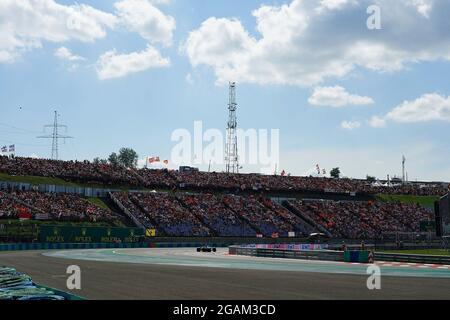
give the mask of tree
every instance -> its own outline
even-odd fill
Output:
[[[134,168],[137,166],[138,158],[138,154],[133,149],[129,148],[121,148],[119,151],[118,159],[119,163],[125,167],[130,168]]]
[[[101,159],[98,157],[97,157],[93,159],[93,163],[96,165],[102,164],[106,164],[109,162],[105,159]]]
[[[119,164],[119,160],[117,155],[114,151],[113,154],[112,152],[108,159],[109,163],[114,166],[118,166]]]
[[[376,177],[368,175],[367,175],[366,179],[368,182],[372,182],[371,183],[376,181]]]
[[[334,178],[338,179],[340,176],[341,172],[339,167],[335,167],[337,168],[333,168],[330,172],[330,175],[333,179]]]

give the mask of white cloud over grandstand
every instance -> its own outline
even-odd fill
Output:
[[[24,53],[33,49],[42,47],[45,42],[62,43],[72,41],[79,41],[87,43],[92,43],[99,39],[106,37],[108,31],[123,28],[131,32],[136,32],[150,44],[161,44],[165,46],[171,45],[175,23],[174,18],[161,12],[155,5],[169,3],[169,0],[124,0],[114,3],[115,13],[105,12],[85,4],[62,5],[53,0],[24,0],[20,1],[10,0],[1,0],[0,5],[0,63],[13,63]],[[148,46],[145,50],[124,55],[117,55],[114,50],[106,52],[99,58],[98,73],[100,79],[114,78],[155,67],[169,65],[169,60],[162,57],[155,47]],[[59,59],[72,62],[85,60],[83,57],[73,54],[66,47],[62,46],[53,54]]]
[[[384,127],[387,121],[392,121],[400,123],[414,123],[436,121],[445,121],[450,122],[450,96],[445,96],[434,93],[425,94],[415,100],[409,101],[405,101],[394,108],[383,117],[375,116],[369,120],[369,124],[373,127]]]
[[[57,3],[53,0],[24,0],[20,1],[12,0],[2,0],[0,3],[0,63],[13,62],[23,53],[32,49],[41,47],[44,41],[59,43],[74,40],[85,42],[93,42],[98,39],[105,37],[108,29],[113,29],[117,22],[117,17],[112,14],[101,11],[85,4],[63,5]]]
[[[139,33],[140,36],[151,43],[161,43],[166,46],[172,44],[172,38],[176,23],[174,18],[168,15],[166,15],[153,5],[151,1],[143,0],[125,0],[114,3],[120,23],[124,25],[130,31]]]
[[[64,47],[59,47],[55,52],[55,56],[60,59],[63,60],[73,62],[78,61],[82,61],[86,59],[78,55],[73,54],[68,48]]]
[[[239,20],[235,18],[209,18],[202,23],[199,28],[192,30],[181,48],[193,66],[205,65],[211,67],[215,74],[218,84],[225,84],[231,79],[237,79],[241,82],[261,84],[281,84],[307,86],[315,85],[331,78],[342,78],[358,68],[362,68],[378,72],[392,72],[402,70],[410,63],[443,59],[450,60],[450,38],[448,34],[448,21],[447,14],[450,10],[450,1],[422,0],[312,0],[308,1],[294,0],[286,5],[263,5],[252,12],[256,22],[257,36],[250,35]],[[367,7],[374,4],[381,7],[382,23],[382,30],[368,30],[366,25]]]
[[[373,116],[369,121],[369,125],[374,128],[382,128],[386,126],[386,120],[384,118],[377,116]]]
[[[386,118],[398,122],[403,122],[408,123],[417,122],[440,121],[450,121],[450,96],[447,97],[434,93],[423,95],[415,100],[411,101],[405,101],[396,107],[386,115]]]
[[[316,87],[313,92],[308,101],[311,105],[318,106],[326,106],[333,107],[337,108],[352,105],[367,105],[375,103],[372,98],[368,97],[351,94],[344,88],[340,86],[335,86],[333,87]]]
[[[143,71],[152,68],[166,67],[170,65],[170,59],[162,57],[158,50],[148,44],[146,49],[140,52],[134,52],[126,54],[119,54],[114,50],[108,51],[101,56],[97,62],[97,72],[99,79],[103,80],[122,77],[134,73]]]
[[[352,130],[357,129],[361,127],[361,123],[357,121],[343,121],[341,124],[341,128],[348,130]]]

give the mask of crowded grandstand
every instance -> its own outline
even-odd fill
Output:
[[[419,222],[435,220],[433,210],[415,203],[407,203],[396,201],[379,201],[375,195],[380,194],[420,196],[441,196],[448,192],[448,185],[433,183],[424,184],[416,183],[383,186],[364,180],[248,174],[229,174],[216,172],[140,169],[108,164],[97,164],[86,161],[64,161],[0,156],[0,173],[10,176],[39,176],[64,179],[64,181],[108,188],[101,200],[103,205],[89,199],[77,192],[44,192],[35,186],[25,187],[6,183],[1,184],[0,199],[0,219],[30,219],[59,222],[103,224],[111,226],[134,226],[155,230],[155,236],[186,237],[290,237],[307,237],[313,233],[322,233],[331,238],[352,239],[374,239],[386,233],[403,232],[419,232]]]

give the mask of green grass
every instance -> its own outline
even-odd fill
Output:
[[[105,203],[104,201],[99,198],[91,197],[87,198],[87,200],[93,204],[103,209],[108,210],[109,210],[109,208]]]
[[[381,194],[377,195],[377,200],[381,201],[390,202],[399,201],[405,203],[415,203],[427,208],[434,208],[434,202],[440,199],[438,198],[440,197],[432,196],[423,196],[401,195],[388,195]]]
[[[384,253],[404,254],[412,254],[431,255],[446,256],[450,256],[450,252],[449,250],[441,249],[420,249],[416,250],[395,250],[381,251]]]

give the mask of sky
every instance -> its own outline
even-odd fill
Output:
[[[141,166],[148,155],[170,160],[169,167],[176,167],[171,155],[177,143],[171,136],[179,128],[194,133],[194,121],[202,121],[203,129],[220,129],[225,135],[228,113],[228,82],[236,82],[238,126],[243,129],[279,129],[279,155],[275,164],[277,170],[300,176],[314,172],[317,164],[326,171],[339,166],[344,175],[353,178],[400,176],[402,156],[406,156],[406,168],[409,180],[450,181],[450,90],[449,86],[450,64],[450,2],[445,0],[295,0],[290,1],[224,0],[131,0],[105,1],[83,0],[1,0],[0,5],[0,146],[15,144],[15,155],[50,158],[52,141],[36,138],[46,133],[43,126],[53,122],[53,111],[58,110],[58,121],[68,126],[67,135],[75,137],[59,143],[60,158],[66,160],[104,158],[123,147],[131,147],[139,153]],[[257,172],[262,168],[243,162],[241,172]],[[223,171],[226,165],[213,162],[210,170]],[[205,159],[201,164],[187,162],[208,171],[209,161]]]

